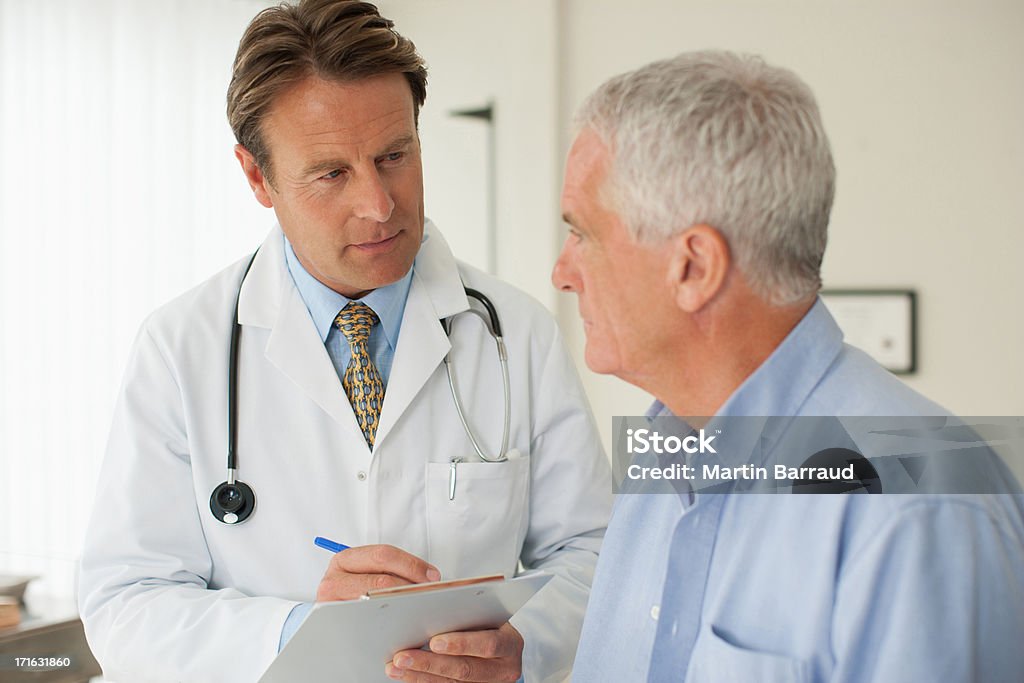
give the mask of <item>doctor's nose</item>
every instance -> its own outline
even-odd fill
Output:
[[[574,255],[570,254],[571,248],[568,237],[555,263],[552,271],[551,280],[554,287],[558,290],[564,292],[580,292],[578,271],[575,265],[575,259]]]
[[[395,207],[395,203],[391,197],[388,187],[383,183],[380,174],[375,170],[366,174],[356,182],[354,187],[350,184],[350,188],[354,195],[354,212],[357,218],[383,223],[388,221]]]

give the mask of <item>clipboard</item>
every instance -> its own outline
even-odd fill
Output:
[[[504,623],[544,586],[554,576],[546,572],[535,572],[506,580],[483,576],[483,582],[459,580],[385,590],[359,600],[317,603],[294,635],[260,679],[260,683],[336,683],[343,680],[361,683],[385,683],[392,681],[384,673],[385,664],[400,650],[419,648],[435,635],[446,632],[494,628]]]

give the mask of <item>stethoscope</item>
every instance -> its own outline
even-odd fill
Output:
[[[255,259],[255,253],[243,273],[234,304],[232,330],[229,345],[229,374],[227,392],[228,415],[227,466],[227,480],[215,487],[210,498],[210,509],[216,519],[226,524],[238,524],[249,518],[255,509],[256,499],[253,489],[247,484],[237,478],[237,413],[238,349],[241,326],[238,322],[238,309],[242,285]],[[445,332],[450,338],[454,318],[463,313],[472,313],[480,318],[495,341],[502,372],[504,403],[504,420],[502,441],[497,455],[491,456],[484,451],[467,420],[456,384],[450,349],[444,358],[448,382],[458,416],[477,456],[483,461],[489,463],[499,463],[508,460],[508,445],[510,433],[510,416],[511,412],[510,385],[506,348],[497,311],[489,298],[479,291],[463,285],[466,296],[475,299],[487,310],[486,315],[473,307],[439,321]],[[453,469],[455,463],[460,459],[452,459]]]

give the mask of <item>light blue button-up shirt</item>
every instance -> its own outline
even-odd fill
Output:
[[[582,683],[652,681],[839,681],[1024,681],[1024,502],[1019,495],[843,495],[695,494],[619,494],[602,549],[572,677]],[[841,332],[819,300],[779,347],[729,398],[718,416],[908,416],[945,414],[941,408],[913,392],[863,353],[843,344]],[[661,403],[655,403],[648,415],[668,415]]]
[[[285,253],[288,270],[305,304],[340,378],[342,378],[351,358],[351,348],[343,335],[333,323],[338,314],[351,300],[326,286],[306,271],[297,258],[287,238],[282,237],[285,241]],[[386,389],[390,374],[412,276],[413,268],[400,280],[372,291],[360,300],[375,312],[381,323],[372,327],[368,343],[369,353],[381,376]]]

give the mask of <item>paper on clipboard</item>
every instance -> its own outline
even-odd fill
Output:
[[[317,603],[292,638],[260,679],[260,683],[292,683],[299,680],[309,683],[351,681],[360,683],[387,682],[391,680],[384,673],[385,664],[400,650],[420,647],[436,634],[454,631],[494,628],[504,623],[553,577],[550,573],[538,572],[509,579],[457,585],[443,588],[376,596],[368,599],[339,602]]]

